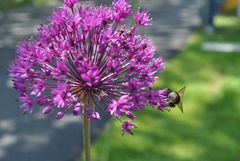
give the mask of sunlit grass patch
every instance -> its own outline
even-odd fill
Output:
[[[216,26],[221,27],[235,27],[240,25],[239,23],[240,21],[238,17],[234,16],[230,16],[220,15],[221,16],[217,16],[215,20]]]
[[[221,16],[217,16],[215,20],[215,24],[217,28],[217,30],[215,34],[211,34],[206,36],[207,40],[212,41],[229,42],[239,42],[240,44],[239,34],[240,36],[240,20],[238,17],[234,16],[230,16],[220,15]]]

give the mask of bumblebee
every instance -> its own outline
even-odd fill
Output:
[[[183,113],[183,106],[182,97],[185,91],[186,87],[185,86],[183,87],[179,90],[178,91],[174,91],[170,89],[167,89],[167,94],[166,105],[173,108],[174,107],[177,105],[181,112]]]

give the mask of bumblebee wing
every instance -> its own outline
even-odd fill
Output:
[[[179,95],[182,96],[184,94],[186,87],[187,86],[185,86],[181,88],[178,92]]]
[[[178,105],[177,105],[181,112],[183,113],[184,112],[183,109],[183,103],[181,99]]]

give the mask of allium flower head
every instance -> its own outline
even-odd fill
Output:
[[[165,102],[167,90],[154,90],[150,88],[156,79],[158,73],[164,69],[164,63],[163,58],[154,58],[155,48],[151,42],[147,37],[138,34],[138,26],[145,26],[149,24],[150,19],[147,13],[138,11],[135,16],[136,26],[129,27],[123,22],[127,17],[131,15],[131,5],[125,0],[120,0],[114,1],[112,7],[104,7],[82,6],[77,4],[75,0],[64,0],[64,5],[58,8],[49,19],[49,23],[39,28],[39,33],[30,40],[21,42],[17,48],[17,57],[10,67],[9,73],[14,82],[14,86],[20,93],[19,101],[22,103],[21,108],[26,112],[33,112],[33,105],[39,105],[43,107],[43,114],[55,113],[57,119],[63,118],[65,112],[70,111],[76,116],[81,115],[83,111],[88,113],[90,119],[101,119],[100,115],[95,110],[100,102],[105,105],[105,110],[118,119],[127,118],[130,120],[136,119],[134,112],[142,109],[147,103],[153,107],[157,106],[159,110],[164,110],[166,106]],[[130,128],[135,128],[131,121],[123,121],[122,131],[132,134]],[[91,108],[90,103],[95,104],[95,108]]]

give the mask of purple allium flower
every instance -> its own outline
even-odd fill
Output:
[[[14,86],[20,93],[19,101],[22,103],[21,107],[24,112],[33,112],[33,105],[39,105],[44,107],[43,114],[55,112],[57,119],[61,119],[66,111],[71,111],[73,115],[78,116],[84,112],[89,112],[89,119],[101,119],[100,115],[92,108],[89,109],[89,102],[99,102],[105,105],[105,110],[120,120],[125,116],[131,120],[136,118],[134,112],[142,109],[147,104],[153,107],[157,106],[158,110],[164,110],[166,106],[166,90],[152,90],[151,86],[157,78],[157,74],[164,69],[164,62],[162,58],[154,58],[155,47],[147,37],[141,36],[138,32],[138,27],[148,25],[151,21],[147,12],[143,12],[137,11],[134,18],[136,24],[132,27],[128,27],[124,22],[127,17],[131,15],[131,5],[125,0],[120,0],[114,1],[112,7],[102,7],[82,6],[77,4],[75,0],[64,0],[64,5],[58,8],[49,19],[49,23],[40,27],[38,34],[28,41],[24,41],[17,46],[17,57],[10,67],[9,73],[14,82]],[[130,121],[123,121],[123,131],[132,134],[130,129],[137,127]],[[95,108],[99,107],[96,103]]]

